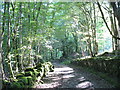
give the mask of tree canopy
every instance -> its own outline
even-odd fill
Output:
[[[15,73],[20,72],[25,68],[31,65],[31,66],[35,66],[37,63],[49,61],[62,58],[66,58],[71,56],[75,53],[76,53],[80,56],[78,57],[90,56],[94,57],[95,56],[99,53],[107,51],[119,50],[120,48],[120,30],[119,32],[120,26],[120,15],[119,17],[120,12],[120,8],[119,6],[120,2],[85,2],[2,2],[1,5],[0,14],[1,12],[1,24],[2,24],[0,32],[0,51],[2,59],[2,63],[1,67],[3,67],[4,76],[9,78],[12,77],[14,78]]]

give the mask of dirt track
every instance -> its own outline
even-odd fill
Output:
[[[95,88],[111,88],[115,86],[110,85],[108,82],[101,78],[97,75],[91,74],[93,73],[88,72],[84,69],[79,67],[80,68],[73,66],[68,66],[57,63],[53,63],[55,67],[55,68],[54,72],[50,72],[44,79],[43,82],[44,80],[44,84],[41,84],[35,85],[35,88],[82,88],[86,89],[91,90]]]

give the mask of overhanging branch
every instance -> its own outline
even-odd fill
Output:
[[[106,21],[103,13],[100,5],[98,1],[97,4],[102,16],[102,18],[106,26],[113,38],[120,40],[120,38],[114,35],[113,34],[108,25]]]

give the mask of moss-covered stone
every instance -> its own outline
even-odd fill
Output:
[[[37,77],[36,76],[32,76],[32,80],[35,81],[37,80]]]
[[[34,69],[33,75],[34,74],[36,76],[40,73],[36,70],[38,69]]]
[[[21,88],[24,88],[26,85],[25,86],[23,82],[20,82],[18,81],[21,86]]]
[[[33,85],[33,78],[30,76],[27,77],[28,81],[28,85]]]
[[[18,81],[20,80],[14,79],[12,81],[10,80],[11,81],[5,80],[3,80],[3,88],[20,88],[24,87],[24,86],[23,82]]]
[[[9,87],[10,85],[10,81],[6,80],[3,80],[3,88]]]
[[[54,66],[52,64],[50,67],[50,72],[53,72],[54,70]]]
[[[42,63],[40,63],[36,65],[35,69],[37,69],[41,67],[42,67]]]
[[[26,75],[24,73],[20,73],[16,75],[16,78],[23,77]]]
[[[31,71],[27,71],[26,73],[25,71],[25,76],[33,76],[33,72]]]
[[[12,88],[21,88],[22,87],[20,83],[18,82],[12,82],[10,86]]]
[[[39,72],[42,71],[40,72],[44,72],[44,66],[40,67],[36,70]]]
[[[44,72],[40,71],[39,75],[37,76],[43,78],[44,74]]]
[[[34,68],[26,68],[25,71],[26,72],[30,71],[34,72]]]
[[[49,69],[51,73],[52,72],[54,71],[54,67],[51,62],[47,62],[45,63],[49,65]]]
[[[18,80],[18,82],[21,82],[25,85],[29,84],[28,83],[27,77],[20,77]]]
[[[54,68],[52,64],[50,63],[52,62],[46,62],[38,64],[35,68],[27,68],[22,72],[16,75],[16,79],[10,79],[10,81],[4,80],[3,84],[6,85],[8,85],[8,87],[15,87],[19,88],[22,87],[26,87],[30,86],[34,84],[34,81],[35,83],[37,79],[40,78],[40,82],[42,78],[46,76],[49,71],[53,71],[53,67]]]
[[[25,71],[25,76],[33,76],[33,75],[37,76],[39,73],[40,72],[36,70],[38,69],[31,68],[27,68]]]
[[[9,78],[9,81],[12,82],[17,82],[18,80],[19,79]]]

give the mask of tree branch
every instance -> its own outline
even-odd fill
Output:
[[[38,9],[38,12],[36,16],[36,22],[39,15],[42,3],[42,2],[39,3],[40,5]]]
[[[100,5],[98,1],[97,4],[102,16],[102,18],[105,24],[113,38],[120,40],[120,38],[113,35],[113,34],[108,25],[106,21],[103,13]]]

